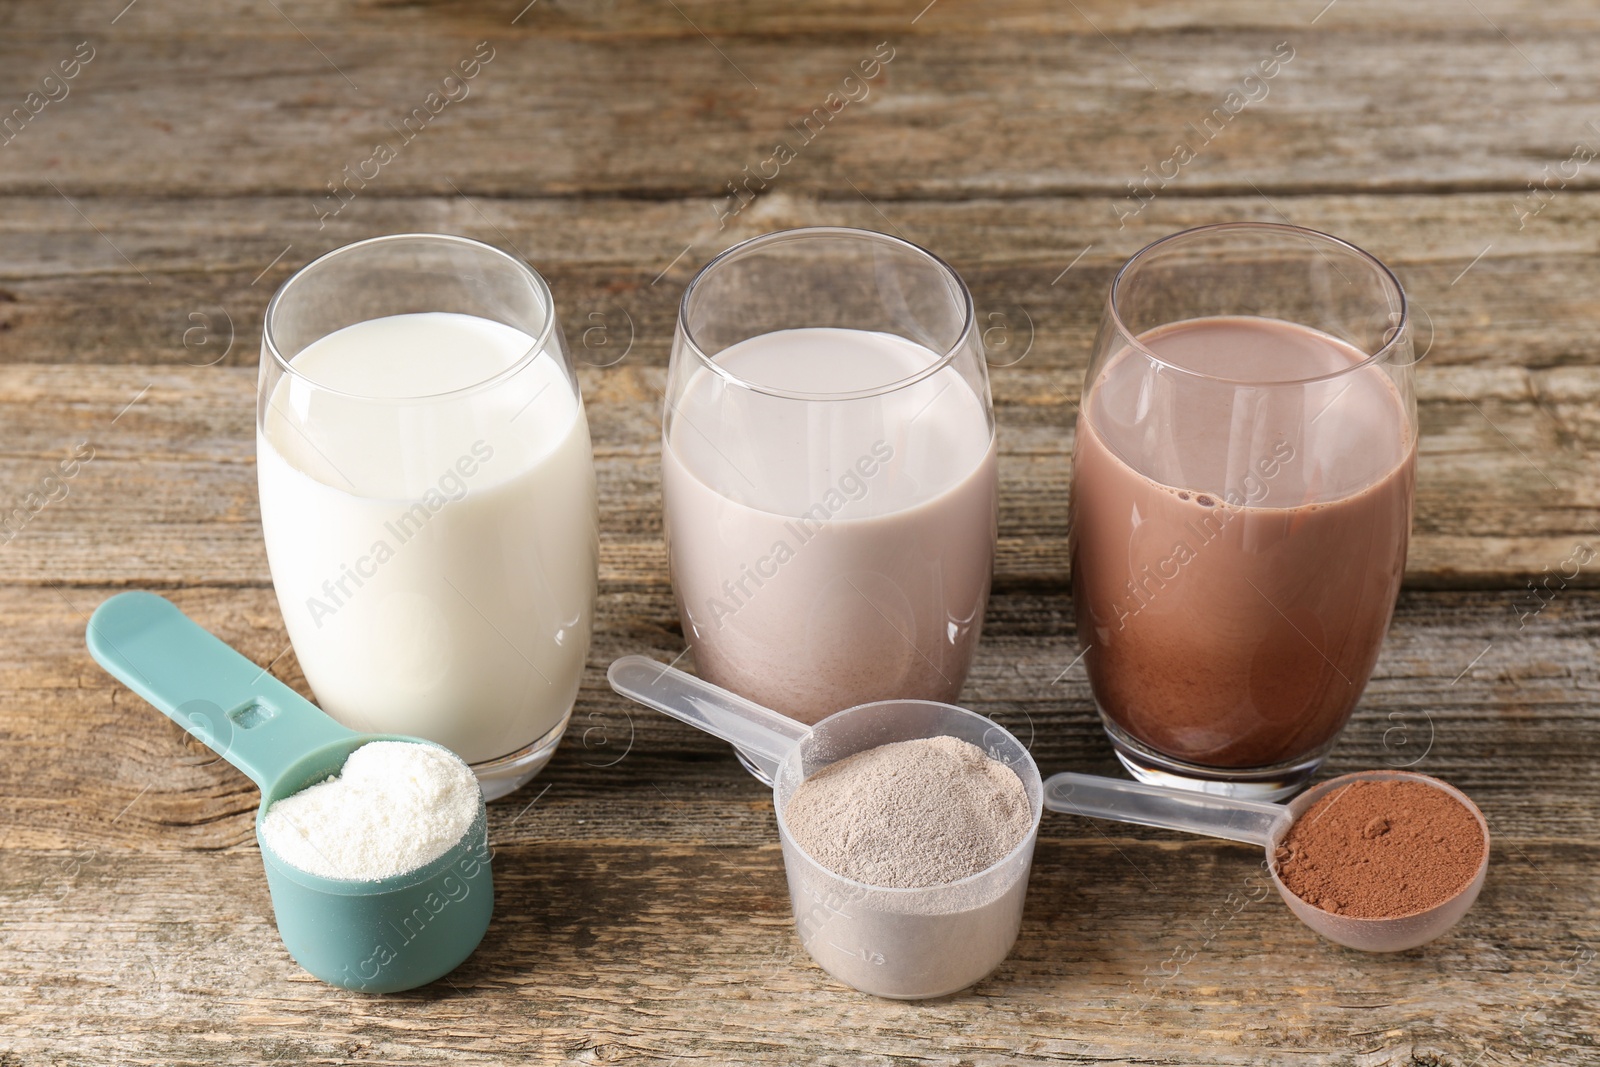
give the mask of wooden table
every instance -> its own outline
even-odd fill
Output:
[[[694,2],[370,3],[10,0],[0,13],[0,259],[0,505],[19,508],[80,444],[93,452],[0,551],[0,850],[0,1064],[277,1062],[1002,1063],[1596,1064],[1600,751],[1600,563],[1567,564],[1600,540],[1599,164],[1600,15],[1580,0],[1271,0],[832,2],[755,8]],[[1022,934],[1009,961],[969,993],[931,1003],[882,1002],[841,989],[810,963],[792,933],[769,797],[717,742],[622,703],[603,685],[602,665],[625,651],[671,658],[683,648],[666,574],[659,513],[657,411],[677,298],[694,270],[730,243],[778,227],[841,223],[901,233],[947,257],[971,283],[988,333],[1003,455],[1000,548],[988,626],[965,700],[1027,738],[1042,768],[1116,771],[1075,655],[1064,546],[1072,411],[1110,275],[1123,258],[1165,232],[1222,219],[1290,220],[1353,239],[1396,267],[1419,311],[1422,450],[1414,544],[1395,623],[1371,686],[1328,771],[1408,764],[1449,779],[1478,799],[1495,835],[1489,881],[1474,911],[1442,941],[1392,957],[1363,956],[1316,939],[1275,902],[1231,904],[1259,859],[1249,848],[1056,816],[1044,823]],[[85,614],[117,588],[156,588],[264,666],[305,690],[269,585],[252,472],[254,370],[264,303],[291,272],[328,248],[406,229],[460,232],[521,253],[551,281],[582,372],[602,491],[601,607],[588,673],[564,748],[533,786],[490,807],[499,906],[485,943],[450,979],[405,995],[369,997],[322,986],[293,965],[277,940],[252,830],[255,789],[99,670],[83,650]],[[464,96],[419,114],[456,62],[488,54]],[[729,197],[783,142],[794,154],[750,204]],[[1211,137],[1163,188],[1142,185],[1185,142]],[[1267,80],[1243,79],[1285,48],[1293,55]],[[891,56],[867,83],[845,80],[874,54]],[[400,147],[373,173],[379,141]]]

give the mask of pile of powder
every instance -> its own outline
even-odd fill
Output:
[[[1302,900],[1325,911],[1355,918],[1399,918],[1435,907],[1462,891],[1475,878],[1488,844],[1475,815],[1451,794],[1420,781],[1363,779],[1321,798],[1294,823],[1275,854],[1278,873],[1285,885]]]
[[[455,754],[431,745],[393,741],[368,742],[349,755],[340,774],[273,803],[261,824],[262,839],[272,852],[292,866],[312,874],[335,879],[378,879],[405,873],[432,862],[460,841],[476,818],[481,792],[471,769]]]
[[[1018,774],[972,744],[949,736],[888,743],[856,754],[827,766],[803,781],[790,798],[783,813],[791,835],[806,853],[831,872],[875,887],[920,888],[948,884],[985,870],[1014,850],[1032,829],[1032,808]]]

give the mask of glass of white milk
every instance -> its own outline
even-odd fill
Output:
[[[844,228],[812,228],[767,234],[736,246],[710,262],[689,285],[682,299],[663,416],[663,490],[669,562],[683,628],[701,677],[808,724],[851,706],[887,699],[957,700],[979,639],[990,585],[997,521],[995,432],[983,347],[970,293],[952,267],[915,245],[885,234]]]
[[[258,479],[264,538],[277,596],[298,661],[322,709],[352,729],[419,736],[446,745],[472,765],[489,799],[510,792],[536,775],[558,745],[575,701],[590,639],[597,571],[597,505],[591,447],[581,396],[547,284],[521,260],[479,242],[447,235],[403,234],[362,241],[325,254],[285,281],[265,313],[257,414]]]

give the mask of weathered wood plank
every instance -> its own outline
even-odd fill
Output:
[[[710,200],[549,202],[471,197],[358,200],[322,230],[306,198],[157,200],[98,197],[77,201],[88,221],[57,196],[0,198],[0,362],[119,363],[249,365],[257,358],[262,314],[272,292],[293,270],[333,247],[378,234],[424,230],[466,234],[524,254],[551,282],[569,341],[592,363],[665,363],[683,286],[698,267],[734,242],[771,230],[808,225],[850,225],[901,233],[950,260],[970,284],[996,362],[1059,367],[1081,376],[1111,278],[1124,259],[1152,240],[1183,228],[1224,220],[1291,221],[1339,235],[1366,247],[1396,269],[1415,305],[1418,343],[1428,362],[1535,366],[1596,361],[1592,324],[1600,313],[1600,194],[1564,192],[1519,232],[1515,198],[1506,193],[1429,197],[1354,196],[1158,198],[1139,215],[1120,224],[1110,198],[868,204],[859,198],[815,200],[778,190],[719,231]]]
[[[1024,33],[1097,37],[1099,32],[1130,34],[1304,27],[1434,30],[1460,28],[1464,23],[1459,7],[1446,0],[1423,0],[1400,6],[1371,0],[1345,0],[1318,19],[1321,6],[1286,4],[1273,0],[1209,0],[1204,6],[1177,0],[1140,0],[1130,3],[1095,0],[1078,4],[1079,11],[1044,0],[943,0],[914,22],[922,8],[895,0],[835,0],[742,7],[711,0],[680,0],[678,13],[646,0],[612,0],[591,4],[545,4],[525,10],[513,3],[491,5],[445,0],[414,4],[375,4],[367,0],[330,0],[314,6],[283,5],[302,28],[349,32],[351,25],[381,14],[384,27],[433,32],[446,23],[459,32],[502,30],[520,13],[516,26],[540,35],[578,39],[692,39],[697,27],[709,34],[737,38],[782,37],[805,41],[830,35],[914,27],[914,34],[925,36]],[[170,4],[150,9],[124,31],[134,36],[188,30],[199,24],[239,34],[238,18],[258,17],[256,31],[268,35],[293,33],[287,25],[269,26],[256,5],[237,0],[201,7]],[[1484,10],[1510,29],[1580,30],[1600,27],[1600,14],[1582,0],[1500,0]],[[40,39],[106,24],[96,10],[69,16],[44,0],[20,0],[7,6],[0,26],[21,36]]]
[[[14,1062],[211,1064],[220,1062],[551,1063],[791,1062],[802,1039],[807,1063],[856,1066],[926,1062],[1001,1065],[1026,1055],[1033,1062],[1251,1064],[1284,1057],[1311,1064],[1469,1064],[1490,1048],[1501,1062],[1587,1063],[1594,1054],[1591,1004],[1600,987],[1587,945],[1598,933],[1594,911],[1571,910],[1589,889],[1594,846],[1497,846],[1488,883],[1474,910],[1445,940],[1396,956],[1365,956],[1318,941],[1273,899],[1237,905],[1259,858],[1238,845],[1050,837],[1040,842],[1018,947],[996,973],[967,993],[933,1002],[882,1002],[839,988],[810,962],[792,932],[777,847],[550,842],[499,849],[496,861],[497,916],[480,950],[444,983],[380,999],[327,988],[301,973],[278,944],[257,857],[246,854],[11,854],[0,887],[8,918],[0,933],[9,974],[0,992],[0,1033]]]
[[[43,508],[0,552],[0,580],[19,582],[266,585],[270,580],[261,543],[253,464],[254,372],[246,367],[0,366],[0,419],[8,429],[0,459],[0,500],[15,508],[84,441],[95,453],[68,482],[64,499]],[[1600,394],[1600,369],[1576,366],[1539,369],[1425,366],[1421,377],[1422,443],[1416,520],[1407,580],[1416,587],[1518,587],[1569,557],[1577,543],[1598,539],[1600,424],[1593,411]],[[1065,373],[1035,368],[1026,360],[992,373],[1000,429],[1002,493],[997,588],[1065,588],[1069,454],[1078,383]],[[661,589],[667,580],[659,508],[659,406],[664,370],[627,361],[610,368],[582,368],[601,489],[602,580],[616,589]],[[1579,570],[1575,584],[1600,584],[1596,571]]]
[[[1558,593],[1542,611],[1522,617],[1523,599],[1509,592],[1406,593],[1368,693],[1329,765],[1332,771],[1408,765],[1453,781],[1478,799],[1495,832],[1523,842],[1596,841],[1592,815],[1600,801],[1600,734],[1591,711],[1600,683],[1592,646],[1600,629],[1600,593],[1572,590]],[[0,652],[0,725],[10,753],[0,768],[0,819],[12,848],[206,851],[250,846],[256,795],[251,784],[102,672],[82,648],[85,617],[111,589],[0,587],[0,605],[13,637]],[[769,816],[768,794],[738,767],[723,744],[618,699],[604,683],[604,667],[616,656],[637,651],[672,660],[684,647],[668,592],[603,596],[590,664],[567,740],[538,787],[491,807],[491,833],[502,846],[548,840],[636,840],[740,846],[763,840]],[[1044,769],[1115,769],[1080,666],[1067,671],[1077,654],[1069,604],[1065,595],[996,595],[964,702],[1018,733]],[[230,643],[302,691],[306,690],[269,589],[191,586],[168,595]],[[1118,832],[1157,841],[1168,835],[1129,828]],[[545,784],[551,788],[531,810],[523,810]]]
[[[778,179],[793,190],[849,192],[845,178],[874,198],[1055,193],[1117,196],[1185,139],[1198,151],[1176,184],[1192,192],[1347,188],[1438,191],[1491,187],[1518,191],[1588,136],[1597,74],[1583,26],[1594,17],[1527,5],[1483,15],[1439,2],[1414,15],[1349,0],[1313,24],[1318,5],[1243,5],[1182,13],[1176,4],[1046,9],[1036,1],[1002,9],[943,3],[918,19],[918,5],[877,5],[860,15],[789,5],[753,18],[740,8],[710,4],[672,11],[658,6],[537,4],[512,26],[518,5],[468,11],[467,5],[368,6],[142,5],[111,24],[104,12],[21,4],[1,40],[7,113],[84,39],[96,49],[61,101],[46,105],[0,155],[0,191],[138,193],[172,196],[286,192],[316,196],[387,142],[397,158],[367,170],[381,195],[467,192],[500,195],[726,195],[726,183],[762,166],[781,139],[798,155]],[[393,131],[482,40],[495,50],[492,62],[409,143]],[[1259,95],[1204,145],[1194,133],[1233,90]],[[843,82],[883,41],[894,57],[865,96]],[[1243,78],[1285,41],[1295,57],[1261,90],[1240,90]],[[791,126],[847,90],[857,94],[806,141]]]
[[[536,787],[491,806],[491,837],[497,849],[497,917],[480,952],[444,984],[382,1000],[341,993],[306,978],[279,947],[250,834],[256,797],[250,785],[101,673],[81,650],[82,617],[51,590],[5,587],[0,609],[16,633],[0,660],[0,729],[10,746],[0,779],[7,862],[0,869],[0,954],[9,962],[0,992],[0,1035],[15,1063],[65,1055],[74,1061],[191,1063],[360,1058],[409,1063],[490,1063],[513,1055],[549,1062],[749,1061],[782,1054],[795,1032],[807,1031],[808,1060],[821,1063],[1008,1062],[1018,1053],[1066,1062],[1147,1063],[1204,1054],[1207,1063],[1245,1064],[1290,1047],[1307,1063],[1469,1063],[1487,1046],[1516,1061],[1581,1062],[1594,1048],[1589,1006],[1600,989],[1592,953],[1600,922],[1592,887],[1600,741],[1589,707],[1600,680],[1591,652],[1600,623],[1600,595],[1573,591],[1518,631],[1505,593],[1407,594],[1369,693],[1328,770],[1407,763],[1460,784],[1483,806],[1496,838],[1489,882],[1473,913],[1444,941],[1394,957],[1361,956],[1318,941],[1272,900],[1241,899],[1258,858],[1244,847],[1050,815],[1041,838],[1021,941],[1001,971],[966,995],[916,1007],[868,1000],[838,988],[811,965],[793,938],[768,797],[715,740],[623,704],[601,685],[600,665],[623,650],[668,654],[678,646],[666,595],[607,597],[573,734]],[[1070,615],[1063,597],[997,596],[968,701],[1028,738],[1044,769],[1112,767],[1078,671],[1053,684],[1068,656]],[[185,589],[178,602],[261,663],[276,657],[282,635],[268,591]],[[85,610],[109,590],[72,588],[66,595]],[[277,672],[303,687],[290,656]]]

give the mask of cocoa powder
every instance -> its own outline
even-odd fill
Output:
[[[1321,799],[1296,820],[1275,854],[1278,874],[1287,888],[1307,903],[1331,913],[1358,918],[1399,918],[1434,908],[1463,890],[1475,878],[1488,844],[1475,814],[1448,792],[1416,780],[1365,780],[1354,782]]]

